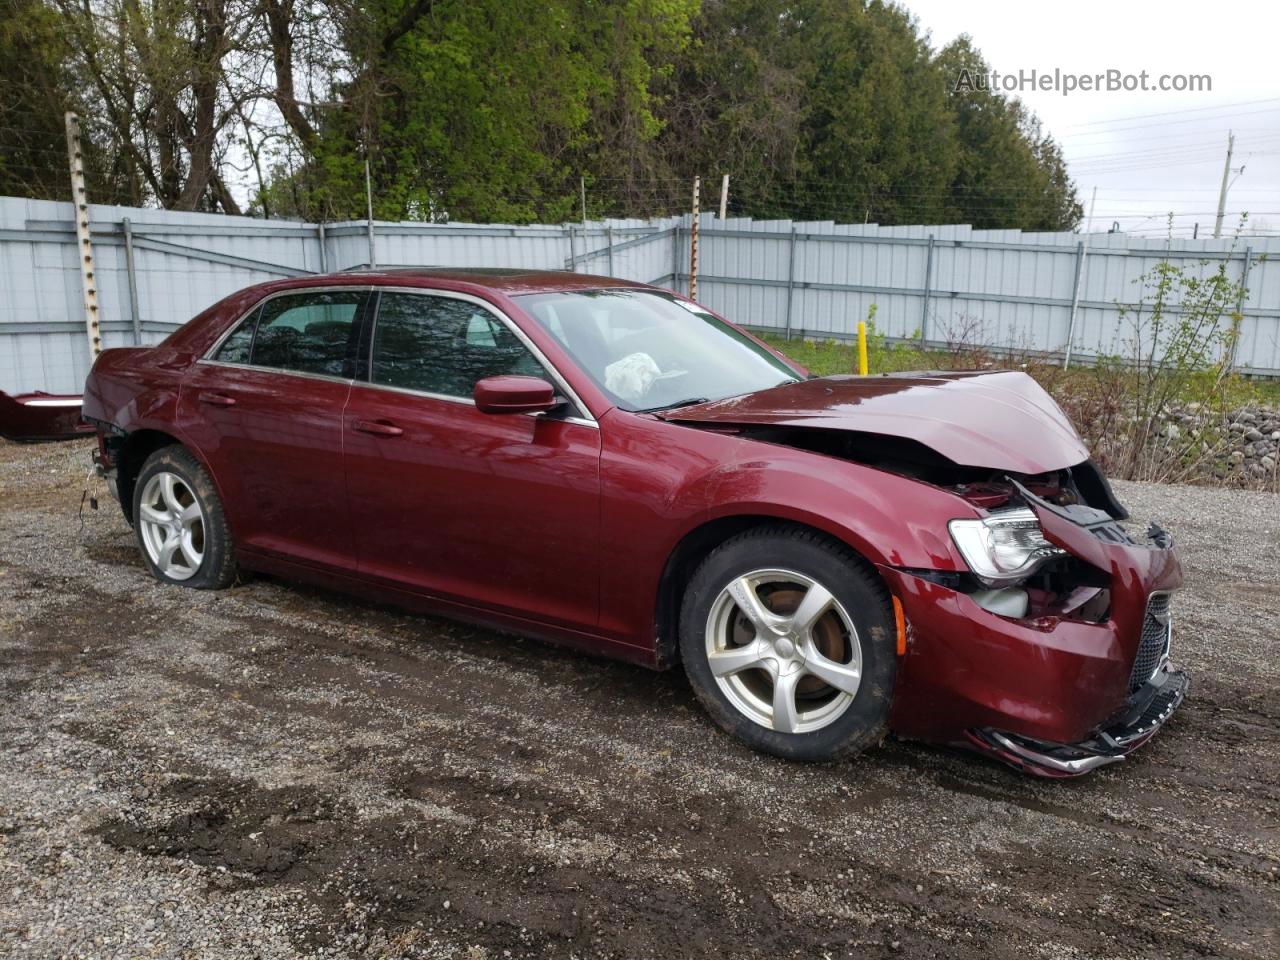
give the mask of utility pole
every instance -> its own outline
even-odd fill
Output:
[[[720,199],[719,212],[719,217],[720,221],[724,221],[727,217],[727,209],[730,175],[725,173],[722,178]]]
[[[137,277],[135,251],[134,247],[132,227],[130,218],[126,217],[122,219],[124,236],[127,278],[130,298],[134,345],[142,346],[142,339],[140,305],[137,285]]]
[[[1084,277],[1084,268],[1092,226],[1097,189],[1095,185],[1092,193],[1085,233],[1083,238],[1078,248],[1076,273],[1074,282],[1067,340],[1064,355],[1063,370],[1068,369],[1071,360],[1072,344],[1082,285]]]
[[[587,221],[586,191],[585,184],[585,176],[580,176],[580,189],[581,211],[581,220],[585,228]]]
[[[700,177],[695,177],[693,185],[692,206],[692,220],[690,254],[690,267],[689,298],[697,300],[698,249],[700,208]]]
[[[366,187],[369,266],[371,270],[376,268],[376,253],[372,198],[370,166],[369,157],[369,146],[366,138],[364,166]]]
[[[1214,230],[1213,235],[1214,239],[1220,238],[1225,210],[1226,199],[1229,183],[1229,176],[1231,172],[1231,162],[1234,144],[1234,133],[1229,131],[1228,145],[1221,184],[1220,193]]]
[[[65,112],[65,124],[77,244],[85,318],[91,361],[101,353],[101,336],[95,274],[96,270],[91,239],[88,203],[81,142],[81,134],[78,116],[73,112]]]

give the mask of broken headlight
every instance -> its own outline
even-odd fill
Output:
[[[1046,561],[1065,552],[1047,541],[1032,510],[1022,508],[994,513],[982,519],[959,519],[950,521],[949,530],[954,541],[975,577],[987,586],[1003,586],[1018,582],[1031,574]]]

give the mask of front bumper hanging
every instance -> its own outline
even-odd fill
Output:
[[[1050,777],[1068,777],[1081,775],[1101,766],[1119,761],[1149,740],[1172,715],[1185,698],[1191,682],[1185,673],[1175,670],[1166,662],[1127,702],[1123,712],[1087,739],[1077,743],[1053,743],[990,728],[967,730],[967,736],[975,747],[1029,773]]]
[[[1110,609],[1104,619],[1045,616],[1027,619],[1005,617],[979,606],[969,594],[942,579],[887,566],[879,568],[905,608],[910,643],[900,665],[890,726],[902,737],[965,745],[1029,773],[1051,777],[1072,777],[1122,759],[1150,738],[1183,702],[1189,685],[1186,675],[1170,666],[1171,598],[1183,581],[1172,538],[1153,526],[1144,542],[1131,538],[1108,512],[1082,505],[1057,507],[1021,489],[1049,542],[1108,576]]]

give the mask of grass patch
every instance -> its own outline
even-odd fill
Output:
[[[868,368],[871,375],[908,371],[975,369],[1016,369],[1026,371],[1052,392],[1060,389],[1070,392],[1095,389],[1101,380],[1112,386],[1126,377],[1114,361],[1104,361],[1102,366],[1080,365],[1065,371],[1053,360],[995,356],[974,348],[960,347],[953,351],[925,350],[906,342],[886,343],[884,336],[868,335]],[[764,341],[816,375],[857,374],[857,343],[841,340],[790,340],[771,334],[757,334]],[[1226,403],[1231,406],[1280,405],[1280,380],[1263,380],[1235,376],[1224,379],[1219,386],[1226,389]],[[1212,389],[1213,371],[1202,371],[1190,377],[1178,400],[1186,403],[1195,402]],[[1129,372],[1135,384],[1138,376]]]
[[[761,339],[816,375],[825,375],[858,373],[857,343],[835,340],[790,340],[771,334],[764,334]],[[945,360],[948,355],[928,352],[906,343],[888,344],[882,335],[868,334],[868,367],[871,374],[930,369],[952,369],[955,363],[940,363],[939,357]]]

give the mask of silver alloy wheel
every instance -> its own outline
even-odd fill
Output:
[[[140,498],[138,522],[144,547],[151,561],[161,573],[174,580],[185,580],[197,574],[204,557],[205,537],[204,516],[199,503],[186,481],[175,473],[164,471],[154,475],[147,481]]]
[[[721,691],[741,714],[766,728],[785,733],[807,733],[826,727],[845,713],[854,700],[860,684],[862,663],[861,648],[852,619],[827,588],[804,574],[789,570],[762,569],[737,577],[726,586],[713,603],[707,621],[705,645],[708,664]]]

